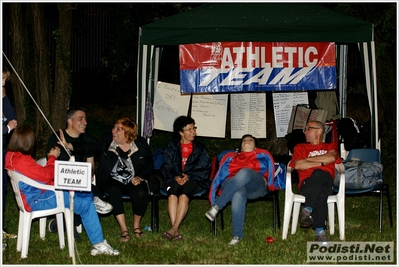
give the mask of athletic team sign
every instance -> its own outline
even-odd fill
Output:
[[[180,63],[180,87],[181,93],[232,92],[259,91],[281,91],[326,90],[336,89],[336,66],[335,43],[331,42],[214,42],[210,43],[179,45]]]

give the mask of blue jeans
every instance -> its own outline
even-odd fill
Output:
[[[75,192],[74,199],[74,213],[80,215],[82,219],[82,223],[84,227],[88,237],[92,245],[102,242],[104,239],[100,222],[97,212],[95,208],[93,200],[93,196],[91,192]],[[46,191],[40,195],[40,199],[37,197],[34,203],[29,203],[33,211],[48,209],[56,207],[56,200],[55,195],[53,191]],[[69,191],[63,191],[64,197],[65,207],[70,208],[70,195]]]
[[[244,223],[246,212],[246,204],[248,199],[256,199],[266,194],[267,190],[264,177],[254,170],[247,168],[243,168],[233,177],[225,181],[222,186],[222,194],[216,199],[214,204],[218,206],[220,210],[225,207],[229,201],[231,201],[232,217],[233,236],[237,236],[241,239],[244,235]]]

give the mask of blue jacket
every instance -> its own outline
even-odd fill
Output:
[[[211,205],[214,203],[218,191],[223,184],[226,179],[232,178],[234,174],[231,174],[230,165],[233,160],[240,152],[227,152],[221,160],[219,169],[213,181],[210,189],[209,198]],[[269,181],[273,181],[274,173],[274,162],[273,158],[270,153],[266,150],[261,149],[257,149],[256,159],[259,160],[259,165],[260,169],[256,170],[264,176],[265,180],[265,185],[269,187]],[[247,166],[241,166],[244,168]]]

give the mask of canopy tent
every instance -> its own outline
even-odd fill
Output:
[[[216,3],[214,4],[206,4],[195,8],[140,27],[137,89],[137,120],[140,134],[144,133],[146,98],[148,93],[153,96],[154,89],[158,81],[159,66],[162,46],[210,42],[221,42],[225,41],[242,42],[335,42],[337,46],[337,56],[339,103],[341,116],[345,118],[347,44],[357,43],[363,59],[366,82],[367,93],[369,101],[371,117],[372,147],[379,149],[378,120],[375,53],[373,25],[372,24],[315,4],[300,3]]]

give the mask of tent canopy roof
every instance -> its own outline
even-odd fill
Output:
[[[221,41],[276,42],[325,42],[348,43],[368,42],[373,40],[373,24],[363,21],[315,4],[304,3],[213,3],[203,5],[193,9],[180,13],[141,27],[141,36],[140,43],[150,45],[173,45]]]

